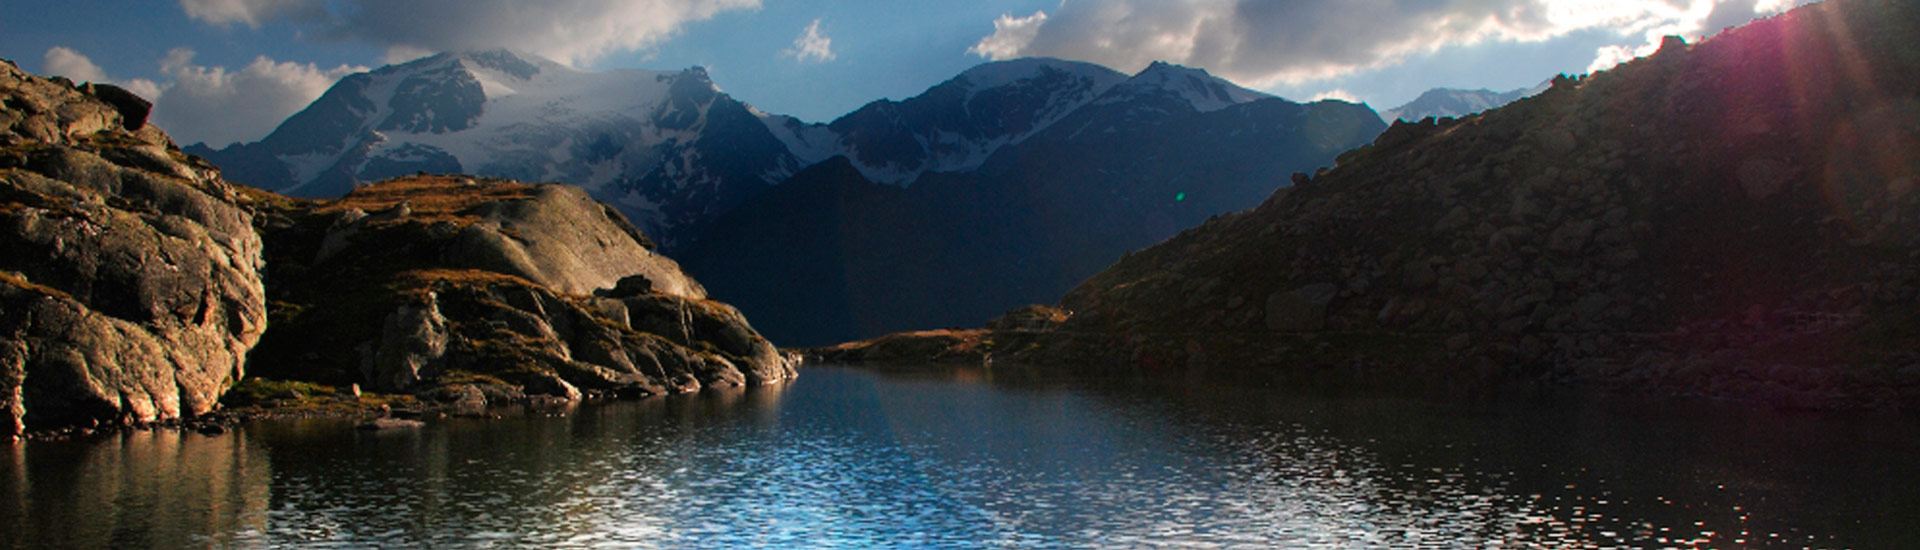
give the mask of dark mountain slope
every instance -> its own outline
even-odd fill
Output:
[[[1394,381],[1424,371],[1442,380],[1569,380],[1641,391],[1676,392],[1801,407],[1920,407],[1920,192],[1920,52],[1910,44],[1920,33],[1920,9],[1907,2],[1832,0],[1757,22],[1690,47],[1672,38],[1658,54],[1585,79],[1561,79],[1539,96],[1444,125],[1397,123],[1370,146],[1342,155],[1339,168],[1274,195],[1256,209],[1217,219],[1124,259],[1068,293],[1060,304],[1075,314],[1054,330],[1001,337],[995,356],[1220,373],[1339,374]]]

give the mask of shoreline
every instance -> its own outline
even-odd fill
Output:
[[[892,334],[864,341],[796,349],[808,364],[889,365],[986,365],[1005,363],[1098,373],[1156,373],[1215,381],[1301,387],[1396,388],[1444,395],[1509,391],[1512,387],[1534,385],[1665,399],[1721,402],[1753,408],[1828,413],[1856,411],[1920,415],[1920,368],[1818,361],[1798,363],[1760,353],[1764,348],[1724,343],[1702,346],[1674,345],[1688,333],[1647,334],[1605,333],[1580,334],[1398,333],[1376,331],[1275,333],[1226,332],[1118,336],[1100,332],[1051,329],[1037,330],[952,329]],[[1536,343],[1542,336],[1567,340],[1560,345]],[[1594,345],[1593,339],[1616,341],[1614,346]],[[1706,335],[1730,339],[1735,333]]]

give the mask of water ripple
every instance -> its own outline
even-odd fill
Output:
[[[369,434],[324,421],[253,425],[233,436],[130,436],[114,443],[36,442],[14,455],[0,488],[16,504],[0,509],[0,525],[29,536],[7,537],[12,547],[603,548],[814,547],[925,548],[1571,548],[1904,546],[1920,536],[1899,520],[1870,521],[1859,510],[1908,518],[1917,507],[1913,473],[1914,432],[1868,440],[1858,453],[1790,453],[1787,448],[1831,446],[1861,434],[1817,423],[1786,439],[1728,433],[1752,418],[1676,423],[1591,422],[1575,407],[1551,407],[1548,415],[1461,411],[1413,402],[1277,397],[1268,392],[1120,390],[1098,384],[983,383],[815,368],[789,387],[540,411],[497,421],[439,420],[421,431]],[[91,521],[47,507],[64,498],[67,506],[106,512],[111,521]],[[70,522],[72,531],[38,532],[36,528]]]

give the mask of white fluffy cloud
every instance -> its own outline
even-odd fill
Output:
[[[158,62],[161,73],[172,80],[162,83],[146,79],[114,80],[86,56],[68,48],[54,47],[45,54],[44,72],[80,81],[105,82],[120,85],[155,103],[151,120],[169,132],[180,143],[206,142],[217,147],[236,141],[259,140],[286,118],[311,103],[342,77],[368,68],[344,65],[324,70],[312,64],[278,62],[261,55],[240,69],[193,65],[194,50],[176,47]]]
[[[685,23],[703,20],[727,11],[758,9],[760,0],[551,0],[534,3],[522,0],[412,0],[181,0],[189,17],[213,24],[243,23],[256,26],[282,19],[309,27],[317,38],[361,41],[389,49],[389,59],[419,52],[503,48],[536,53],[564,63],[583,64],[613,52],[642,50],[673,36]]]
[[[141,79],[119,80],[110,78],[101,67],[96,64],[88,57],[70,48],[56,46],[51,48],[44,54],[42,72],[49,75],[64,76],[76,82],[92,82],[116,84],[151,101],[157,101],[163,90],[160,85],[149,79]]]
[[[1315,94],[1309,98],[1310,102],[1325,100],[1335,100],[1353,103],[1362,103],[1358,96],[1344,89],[1337,88]]]
[[[1027,17],[1000,16],[993,31],[968,51],[990,59],[1047,56],[1093,61],[1125,71],[1139,70],[1156,59],[1203,67],[1234,80],[1258,86],[1306,82],[1400,63],[1413,55],[1490,41],[1539,42],[1590,29],[1607,30],[1655,45],[1664,34],[1698,35],[1720,15],[1746,13],[1740,22],[1797,0],[1366,0],[1331,2],[1281,2],[1266,0],[1066,0],[1052,13],[1039,12]],[[1607,59],[1619,60],[1629,45],[1599,53]],[[1733,5],[1726,11],[1715,10],[1722,2]]]
[[[1048,15],[1042,11],[1038,11],[1029,16],[1016,18],[1009,14],[1003,14],[993,21],[995,32],[981,40],[969,49],[969,53],[996,60],[1021,57],[1024,49],[1035,40],[1041,27],[1046,22]]]
[[[174,79],[154,109],[153,120],[183,143],[202,141],[217,147],[236,141],[248,141],[262,138],[285,119],[308,105],[344,76],[369,69],[364,67],[342,65],[325,70],[311,63],[279,62],[261,55],[240,69],[191,64],[193,51],[176,47],[162,62],[163,71]]]
[[[782,56],[794,57],[798,61],[806,61],[823,62],[834,60],[837,56],[831,49],[831,38],[821,35],[819,29],[821,19],[814,19],[795,40],[792,47],[781,52]]]
[[[220,25],[239,23],[252,27],[257,27],[270,20],[284,18],[320,18],[325,16],[324,2],[311,0],[180,0],[181,7],[191,18]]]
[[[1693,0],[1684,18],[1647,26],[1640,30],[1643,40],[1635,44],[1622,44],[1603,46],[1596,51],[1596,57],[1587,70],[1593,72],[1607,69],[1624,62],[1656,52],[1664,36],[1672,35],[1683,36],[1690,41],[1715,34],[1725,29],[1742,25],[1756,18],[1776,14],[1796,6],[1809,3],[1815,0]]]
[[[44,54],[43,72],[50,75],[64,76],[77,82],[103,82],[107,81],[104,71],[86,56],[66,47],[54,46]]]

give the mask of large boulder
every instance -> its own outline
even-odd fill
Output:
[[[707,299],[706,291],[672,260],[651,250],[651,242],[619,213],[570,186],[525,184],[496,179],[421,175],[371,184],[333,201],[306,201],[255,192],[248,197],[270,246],[270,288],[276,327],[254,355],[255,372],[269,377],[337,384],[360,383],[378,391],[464,399],[478,394],[488,401],[538,395],[570,400],[595,393],[646,395],[729,386],[774,384],[794,377],[795,360],[778,351],[732,307]]]
[[[521,277],[561,292],[583,294],[614,287],[620,279],[641,274],[661,292],[699,298],[705,296],[705,289],[684,274],[676,262],[653,251],[653,242],[613,207],[591,199],[583,189],[562,185],[525,185],[494,179],[459,177],[411,177],[360,187],[340,200],[327,203],[318,213],[335,216],[323,236],[323,246],[311,263],[323,262],[350,245],[377,239],[369,235],[398,226],[439,224],[439,230],[457,230],[449,240],[445,235],[432,235],[433,259],[444,267],[474,268]]]
[[[206,413],[215,407],[219,396],[241,376],[246,356],[267,326],[261,274],[262,246],[249,214],[235,203],[235,191],[211,166],[182,154],[164,133],[144,121],[148,103],[127,91],[97,83],[76,87],[66,80],[38,78],[0,61],[0,437],[17,436],[25,430],[109,423],[147,423]]]

